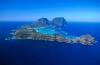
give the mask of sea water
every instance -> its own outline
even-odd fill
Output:
[[[100,23],[98,22],[81,23],[77,22],[68,22],[68,25],[65,29],[64,27],[64,31],[65,31],[70,35],[74,36],[78,36],[86,34],[91,34],[98,42],[91,46],[87,45],[77,44],[71,44],[55,42],[40,41],[26,40],[5,40],[5,38],[9,36],[10,31],[17,28],[24,24],[29,24],[33,22],[0,22],[0,65],[100,65],[100,30],[99,32],[100,28]]]

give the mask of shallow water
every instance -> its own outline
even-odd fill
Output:
[[[39,32],[45,34],[56,34],[57,32],[56,33],[55,28],[51,27],[45,27],[43,28],[34,28]]]
[[[77,36],[68,35],[68,33],[60,28],[48,27],[42,27],[44,28],[40,27],[42,28],[35,28],[37,32],[44,34],[58,34],[65,38],[71,38],[69,39],[73,38],[76,38]]]

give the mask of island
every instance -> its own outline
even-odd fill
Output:
[[[80,43],[86,45],[94,45],[92,44],[96,42],[94,38],[95,37],[93,37],[89,34],[78,36],[67,35],[69,34],[62,29],[68,25],[67,23],[68,23],[65,18],[61,17],[57,17],[55,18],[51,21],[50,21],[46,18],[41,18],[33,22],[33,24],[22,25],[21,27],[14,30],[11,30],[13,31],[9,34],[12,34],[12,37],[8,38],[6,38],[6,40],[17,39],[25,39],[38,40],[53,41],[61,42],[70,43],[70,44],[73,43]]]

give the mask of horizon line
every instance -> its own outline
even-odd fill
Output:
[[[32,20],[28,21],[26,20],[21,20],[15,21],[17,20],[11,21],[10,20],[6,21],[7,20],[3,21],[1,20],[0,22],[33,22],[37,20],[30,21]],[[100,21],[71,21],[65,20],[68,22],[100,22]]]

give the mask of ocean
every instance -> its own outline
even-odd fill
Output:
[[[2,22],[1,20],[0,25],[0,65],[100,65],[100,23],[98,22],[68,22],[68,26],[65,28],[63,28],[65,32],[66,31],[69,35],[78,36],[80,36],[86,34],[90,34],[94,37],[97,42],[98,43],[93,43],[95,44],[91,46],[89,45],[83,45],[79,43],[75,44],[70,44],[58,42],[39,41],[27,40],[5,40],[5,38],[10,36],[11,29],[12,30],[18,28],[22,25],[26,24],[30,24],[34,22],[12,22]]]

